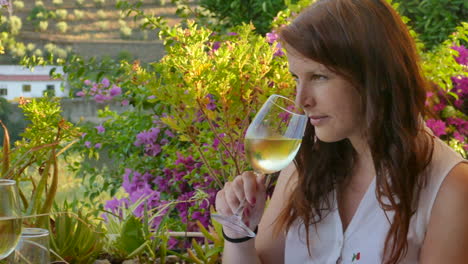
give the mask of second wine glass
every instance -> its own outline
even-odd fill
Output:
[[[282,96],[274,94],[270,96],[257,113],[247,130],[244,142],[246,157],[257,175],[267,174],[266,187],[268,188],[271,179],[270,174],[280,171],[290,164],[296,155],[299,149],[308,119],[301,107],[297,105],[294,101]],[[218,214],[213,214],[213,218],[219,222],[224,226],[242,235],[255,237],[255,233],[242,222],[242,215],[245,202],[245,198],[232,216],[226,216]]]
[[[16,182],[17,181],[5,179],[0,179],[0,260],[6,258],[15,248],[20,238],[22,221],[21,216],[21,212],[19,202],[19,197]]]

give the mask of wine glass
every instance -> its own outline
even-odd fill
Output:
[[[16,181],[12,180],[4,179],[0,179],[0,260],[6,258],[15,248],[20,238],[21,232],[22,221],[21,220],[21,213],[19,201],[18,190],[16,183]]]
[[[247,158],[257,176],[264,174],[269,175],[264,185],[268,188],[271,179],[270,174],[281,170],[291,163],[298,151],[303,137],[308,118],[305,114],[302,108],[298,106],[295,102],[285,97],[274,94],[269,97],[255,117],[249,126],[245,135],[244,144]],[[231,217],[213,213],[212,217],[226,227],[242,235],[251,237],[255,237],[255,233],[241,221],[245,202],[245,198]]]

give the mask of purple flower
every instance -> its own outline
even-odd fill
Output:
[[[137,133],[136,140],[134,143],[135,146],[148,145],[153,143],[157,141],[158,136],[160,132],[160,129],[158,128],[151,128],[151,129],[147,131],[143,131],[138,134]]]
[[[153,182],[157,188],[160,192],[165,192],[169,191],[169,187],[170,187],[168,179],[161,176],[157,176],[153,181]]]
[[[125,99],[121,101],[121,105],[124,106],[130,105],[129,104],[129,100]]]
[[[276,33],[270,32],[272,33],[267,33],[266,35],[266,39],[268,43],[272,44],[278,40],[278,35]]]
[[[212,50],[215,51],[219,49],[221,45],[221,42],[217,41],[215,42],[214,42],[212,46]]]
[[[84,79],[84,84],[88,86],[91,85],[92,82],[90,80],[86,79],[85,81]]]
[[[432,130],[437,137],[439,137],[447,134],[446,129],[446,124],[442,120],[428,119],[426,122],[427,126]]]
[[[464,101],[460,99],[454,101],[454,104],[457,108],[461,108],[463,105]]]
[[[98,134],[101,134],[105,132],[105,128],[101,125],[95,127],[97,131]]]
[[[462,135],[457,131],[456,130],[453,134],[453,137],[457,140],[461,142],[465,141],[464,140],[464,136]]]
[[[147,99],[150,100],[157,98],[153,95],[150,96],[148,96]]]
[[[114,84],[110,90],[109,94],[113,97],[113,96],[117,96],[121,94],[122,92],[121,88],[117,86]]]
[[[98,103],[102,103],[105,102],[108,98],[105,96],[101,94],[97,94],[94,96],[94,100]]]
[[[179,243],[179,242],[176,238],[172,237],[168,240],[168,245],[167,245],[169,249],[173,249],[176,248]]]
[[[468,67],[468,49],[461,45],[462,46],[453,46],[452,49],[458,51],[459,54],[458,55],[455,59],[459,64],[467,65]]]
[[[102,147],[102,143],[96,143],[94,146],[94,148],[99,149]]]
[[[235,32],[228,32],[227,35],[230,36],[236,36],[239,34]]]
[[[435,105],[434,105],[433,109],[435,110],[433,111],[439,112],[443,110],[446,106],[444,103],[440,103]]]
[[[171,138],[175,137],[175,135],[168,129],[165,130],[165,135]]]
[[[85,96],[85,92],[84,91],[80,91],[76,93],[76,96],[82,97]]]
[[[275,51],[273,55],[276,56],[281,57],[285,55],[285,53],[283,52],[281,44],[278,42],[275,48]]]
[[[115,198],[111,200],[110,200],[105,203],[104,209],[105,209],[114,213],[117,213],[122,208],[126,206],[128,202],[129,201],[124,198],[120,199]]]
[[[146,150],[146,154],[150,156],[154,156],[158,155],[161,151],[161,146],[158,144],[153,144],[155,145],[151,144],[153,145],[147,147],[145,150]]]
[[[88,148],[92,147],[91,146],[91,142],[89,141],[87,141],[83,144]]]
[[[103,78],[101,82],[103,88],[106,88],[110,86],[110,82],[107,78]]]
[[[214,150],[217,150],[220,142],[218,138],[215,138],[213,141],[213,142],[212,146]]]

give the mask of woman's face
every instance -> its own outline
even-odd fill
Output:
[[[363,114],[361,110],[360,96],[356,88],[349,82],[339,75],[329,70],[325,66],[307,58],[302,57],[296,52],[288,53],[288,59],[290,71],[296,79],[297,84],[297,88],[296,102],[303,107],[312,125],[314,126],[316,135],[321,141],[328,142],[335,142],[347,138],[351,140],[360,139],[362,135],[362,127]]]

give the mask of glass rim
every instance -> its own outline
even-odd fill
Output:
[[[49,236],[49,232],[47,229],[39,228],[23,228],[21,235],[21,237],[28,238],[32,238]]]
[[[0,179],[0,186],[8,186],[15,185],[16,183],[16,181],[15,180],[7,179]]]
[[[278,104],[273,100],[272,101],[273,104],[285,111],[291,114],[299,116],[303,116],[307,117],[304,109],[300,106],[298,106],[296,102],[289,98],[282,95],[277,94],[274,94],[270,95],[270,98],[277,97],[281,98],[293,103],[296,108],[301,110],[303,114],[297,113],[290,110],[286,109]]]

